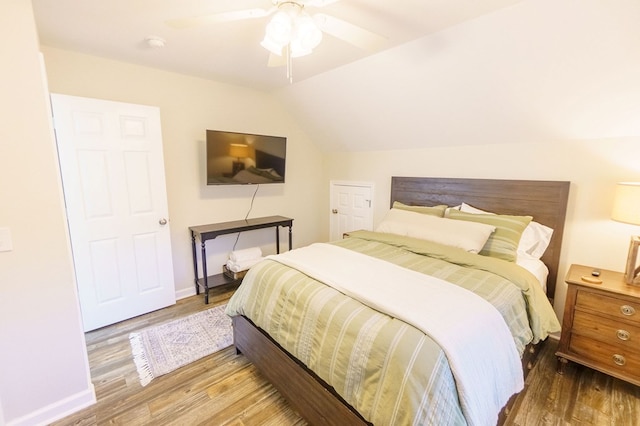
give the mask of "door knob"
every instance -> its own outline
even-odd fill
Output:
[[[167,224],[167,219],[163,218],[162,217],[159,221],[159,224],[164,226],[165,225]]]
[[[338,210],[336,209],[332,209],[332,213],[335,214],[339,213],[338,212]]]

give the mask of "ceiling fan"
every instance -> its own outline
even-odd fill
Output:
[[[261,18],[274,15],[265,27],[265,36],[260,44],[274,55],[286,60],[288,79],[292,81],[291,70],[291,59],[309,54],[321,42],[324,32],[364,50],[377,51],[384,47],[387,41],[384,37],[343,20],[323,13],[315,13],[311,15],[305,10],[309,8],[321,8],[340,0],[271,0],[272,6],[268,9],[256,8],[218,13],[209,15],[168,20],[166,24],[175,28],[186,28],[203,25],[241,20]],[[272,55],[269,61],[270,66],[283,65],[282,61],[274,59]]]

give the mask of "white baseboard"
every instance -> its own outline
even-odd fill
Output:
[[[176,298],[176,300],[178,300],[195,295],[196,294],[195,289],[194,287],[190,287],[186,289],[177,290],[175,294]]]
[[[47,425],[55,421],[59,420],[96,403],[95,391],[93,384],[90,384],[90,388],[57,402],[53,403],[25,416],[7,422],[6,426],[34,426]]]

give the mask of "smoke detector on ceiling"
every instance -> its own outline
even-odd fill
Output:
[[[155,36],[149,36],[145,38],[145,40],[148,46],[155,49],[164,48],[166,44],[165,40],[159,37]]]

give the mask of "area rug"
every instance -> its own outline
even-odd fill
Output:
[[[199,359],[231,345],[233,341],[231,318],[224,313],[226,305],[217,307],[168,322],[144,329],[129,336],[134,360],[140,379],[141,386],[145,386],[150,383],[152,379],[170,372]]]

